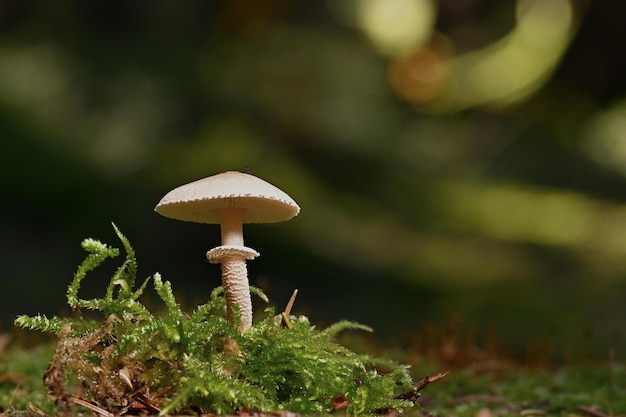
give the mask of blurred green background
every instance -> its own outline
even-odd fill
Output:
[[[464,323],[492,329],[503,343],[521,351],[533,340],[550,340],[575,351],[591,346],[601,355],[611,346],[622,347],[626,301],[626,24],[626,2],[551,0],[394,0],[66,1],[0,1],[0,255],[2,282],[0,313],[6,330],[17,313],[54,315],[65,311],[65,288],[84,255],[79,241],[90,236],[118,246],[110,222],[114,221],[135,245],[142,277],[160,271],[190,307],[203,300],[220,281],[219,268],[204,261],[205,251],[219,244],[219,227],[179,222],[158,216],[152,209],[164,194],[181,184],[227,170],[247,169],[290,194],[303,207],[300,216],[286,223],[244,226],[246,243],[263,255],[249,264],[251,282],[266,289],[278,309],[285,305],[294,288],[301,290],[294,311],[322,324],[346,318],[373,326],[380,337],[396,338],[452,316]],[[93,277],[85,296],[101,294],[115,262]]]

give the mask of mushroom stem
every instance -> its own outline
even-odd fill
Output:
[[[207,258],[212,263],[220,263],[222,272],[222,282],[227,308],[227,317],[229,322],[233,327],[237,327],[241,333],[245,332],[252,324],[252,307],[247,272],[246,260],[254,259],[260,254],[253,249],[240,245],[223,245],[207,251]],[[237,306],[240,314],[240,321],[237,323],[234,316],[234,306]]]
[[[249,283],[247,277],[247,268],[245,259],[238,256],[229,256],[221,260],[221,264],[222,276],[222,280],[227,308],[227,317],[230,324],[234,327],[238,327],[240,333],[244,333],[252,324],[252,307],[249,287]],[[236,324],[233,310],[233,306],[237,306],[240,316],[240,322]],[[241,279],[242,276],[246,278]]]
[[[222,245],[232,245],[243,246],[243,231],[242,227],[243,223],[242,218],[242,209],[231,207],[220,210],[220,215],[221,233]]]

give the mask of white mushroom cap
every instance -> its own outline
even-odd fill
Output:
[[[285,221],[299,214],[300,208],[291,197],[276,187],[259,178],[249,174],[235,171],[228,171],[180,186],[166,194],[156,206],[155,211],[166,217],[184,221],[214,224],[220,224],[220,210],[227,208],[242,208],[242,217],[243,223],[271,223]]]

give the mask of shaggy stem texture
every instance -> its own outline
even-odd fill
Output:
[[[247,268],[246,261],[235,255],[226,257],[221,263],[222,279],[227,308],[227,315],[229,323],[233,326],[239,329],[242,334],[252,326],[252,306],[250,294],[249,284],[247,276]],[[234,313],[236,309],[238,314]]]

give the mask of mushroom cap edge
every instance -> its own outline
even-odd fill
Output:
[[[285,221],[299,214],[300,208],[296,202],[287,194],[273,185],[255,176],[237,171],[228,171],[182,185],[172,190],[163,197],[155,208],[156,212],[166,217],[184,221],[214,224],[220,224],[220,217],[219,210],[227,208],[242,208],[242,217],[243,223],[271,223]]]

